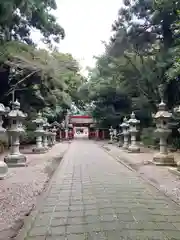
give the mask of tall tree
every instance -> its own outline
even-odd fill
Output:
[[[59,42],[60,38],[64,38],[65,33],[63,28],[57,23],[56,19],[52,13],[51,15],[51,10],[57,10],[56,0],[9,0],[3,1],[5,0],[0,0],[0,40],[3,41],[20,40],[29,44],[34,43],[30,35],[32,29],[36,29],[40,31],[43,36],[44,43],[49,43],[53,41]]]

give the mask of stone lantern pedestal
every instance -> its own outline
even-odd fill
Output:
[[[118,142],[118,147],[122,147],[123,145],[123,135],[121,131],[119,131],[118,136],[119,144]]]
[[[12,103],[12,109],[8,114],[7,116],[10,122],[10,124],[7,131],[11,139],[11,145],[10,154],[9,154],[6,156],[5,156],[4,160],[10,168],[11,167],[15,167],[26,166],[26,156],[20,153],[19,149],[20,141],[19,143],[19,138],[25,131],[23,127],[22,126],[22,120],[27,117],[26,116],[20,109],[20,104],[16,99],[16,101]]]
[[[53,145],[53,135],[54,135],[50,130],[48,133],[48,146],[51,148]]]
[[[52,139],[52,145],[55,145],[56,143],[56,138],[57,130],[55,126],[52,128],[52,135],[51,133]]]
[[[126,117],[125,117],[122,124],[120,126],[122,129],[123,140],[123,144],[122,148],[126,150],[128,149],[129,145],[129,124]]]
[[[47,121],[47,119],[46,117],[44,124],[43,123],[44,130],[43,145],[44,148],[47,152],[49,149],[48,145],[48,141],[49,131],[48,130],[50,125]]]
[[[137,126],[140,122],[140,121],[136,119],[134,112],[132,112],[131,117],[128,122],[130,127],[129,128],[129,132],[131,136],[131,143],[128,148],[129,152],[135,153],[140,152],[140,148],[137,144],[136,140],[137,132],[138,134]]]
[[[177,164],[177,168],[173,167],[169,168],[169,172],[170,172],[178,176],[180,176],[180,161],[178,161]],[[176,114],[177,114],[179,119],[180,114],[180,106],[176,108],[174,108],[175,115]],[[178,130],[180,134],[180,127]]]
[[[171,131],[168,126],[168,124],[173,114],[167,111],[166,110],[166,106],[164,102],[162,100],[161,103],[159,105],[159,109],[157,113],[155,114],[154,118],[156,122],[156,127],[155,134],[159,137],[160,141],[160,151],[156,154],[154,155],[153,159],[153,163],[156,165],[172,166],[176,166],[176,164],[174,160],[174,156],[173,155],[168,153],[167,144],[167,139]]]
[[[33,149],[32,151],[37,154],[41,154],[47,152],[47,150],[43,145],[43,139],[45,132],[43,128],[43,126],[45,122],[43,118],[42,119],[42,114],[39,112],[36,119],[32,122],[36,124],[35,137],[36,135],[36,145]]]
[[[67,128],[65,128],[65,140],[68,141],[69,139],[69,129]]]
[[[113,134],[114,128],[113,130],[112,125],[109,130],[110,139],[108,143],[111,144],[113,144]]]
[[[5,105],[1,104],[0,105],[0,135],[5,135],[6,131],[6,129],[2,127],[3,121],[2,117],[8,112],[8,109],[3,106]],[[4,178],[7,174],[8,170],[8,166],[7,165],[4,161],[0,161],[0,180],[3,179],[4,179]]]
[[[117,142],[116,143],[118,142],[117,131],[116,129],[113,129],[113,142]]]

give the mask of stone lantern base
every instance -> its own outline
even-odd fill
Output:
[[[128,148],[128,152],[133,153],[139,153],[140,151],[140,150],[139,146],[135,145],[130,145]]]
[[[127,143],[123,143],[122,148],[122,149],[127,150],[128,150],[129,146],[129,144]]]
[[[8,166],[7,165],[4,161],[0,161],[0,180],[3,179],[4,179],[4,178],[7,174],[8,170]]]
[[[121,140],[120,142],[119,140],[118,147],[122,147],[123,146],[123,142]]]
[[[32,150],[33,153],[38,154],[42,154],[47,152],[49,148],[43,147],[34,147]]]
[[[6,156],[5,155],[4,161],[8,166],[9,167],[22,167],[26,166],[26,156],[20,153],[18,154],[10,154]]]
[[[180,169],[179,168],[175,168],[174,166],[174,168],[172,167],[168,169],[169,172],[176,175],[176,176],[180,176]]]
[[[158,153],[154,155],[153,160],[153,164],[163,166],[177,166],[176,162],[174,160],[174,156],[170,154],[166,153],[167,154],[160,153]]]

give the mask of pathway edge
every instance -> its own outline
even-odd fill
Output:
[[[48,195],[52,185],[52,183],[54,179],[58,173],[59,168],[63,165],[66,153],[67,153],[71,144],[69,142],[67,148],[64,152],[63,151],[61,158],[62,158],[57,168],[51,177],[49,181],[46,189],[41,195],[37,197],[37,203],[35,207],[31,212],[24,220],[24,222],[23,227],[22,227],[14,238],[11,239],[16,240],[25,240],[27,236],[28,231],[30,230],[33,223],[36,217],[37,216],[42,205],[42,202],[47,196]]]

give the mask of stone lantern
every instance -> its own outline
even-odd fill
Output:
[[[0,103],[0,134],[3,135],[5,134],[6,130],[6,129],[2,127],[3,121],[3,116],[7,114],[5,113],[8,113],[9,109],[7,107],[6,109],[4,105]],[[8,171],[8,167],[6,163],[4,161],[0,161],[0,179],[3,179],[6,175]]]
[[[117,130],[115,129],[113,129],[113,140],[116,141],[117,139]]]
[[[129,124],[129,132],[131,136],[131,143],[128,148],[129,151],[132,152],[139,152],[140,150],[139,146],[137,145],[136,138],[138,132],[137,127],[137,126],[140,122],[140,121],[136,119],[134,112],[132,112],[131,117],[128,122]]]
[[[156,154],[154,155],[153,160],[154,164],[159,165],[174,166],[176,165],[174,159],[173,155],[172,155],[168,153],[167,144],[167,139],[169,135],[171,132],[168,125],[172,117],[172,113],[168,112],[166,109],[166,104],[165,104],[162,99],[161,101],[158,108],[158,112],[154,115],[154,119],[156,123],[156,128],[155,133],[158,137],[160,140],[160,151]]]
[[[53,135],[54,135],[51,130],[51,128],[48,133],[48,146],[51,148],[53,145]]]
[[[119,124],[118,138],[119,143],[118,146],[121,147],[123,146],[123,135],[120,128],[121,128],[121,124]]]
[[[56,136],[57,134],[57,130],[59,133],[59,141],[60,141],[62,137],[61,134],[62,136],[61,129],[61,124],[56,121],[54,121],[51,125],[51,126],[56,128]]]
[[[50,125],[47,120],[47,118],[45,118],[44,121],[43,128],[44,126],[44,131],[43,142],[43,146],[45,150],[48,150],[49,149],[48,144],[49,129]]]
[[[4,160],[7,164],[8,166],[12,167],[21,166],[25,166],[26,164],[26,156],[20,153],[19,148],[20,142],[19,144],[19,139],[22,134],[24,134],[25,131],[22,125],[22,121],[27,117],[27,114],[24,114],[20,109],[20,104],[17,99],[15,102],[12,102],[12,109],[8,114],[7,116],[9,120],[9,126],[7,130],[9,136],[11,140],[11,145],[10,154],[6,156],[5,156]]]
[[[109,130],[110,139],[109,144],[112,144],[113,142],[113,134],[114,128],[113,130],[112,125]]]
[[[122,148],[124,149],[128,149],[129,139],[129,124],[127,119],[126,116],[123,120],[123,122],[120,126],[122,129],[123,140],[123,144]]]
[[[53,128],[51,130],[52,134],[51,132],[52,141],[52,145],[55,145],[56,143],[56,138],[57,130],[55,126],[53,126]]]
[[[48,150],[43,146],[43,143],[42,143],[45,132],[43,128],[43,126],[45,122],[46,121],[42,118],[42,114],[40,112],[37,114],[37,118],[35,120],[31,121],[36,124],[35,137],[36,135],[36,144],[35,149],[34,147],[32,151],[35,153],[40,153],[38,154],[44,153]]]
[[[73,137],[73,124],[70,123],[68,126],[69,128],[69,139],[71,139],[72,141]]]

